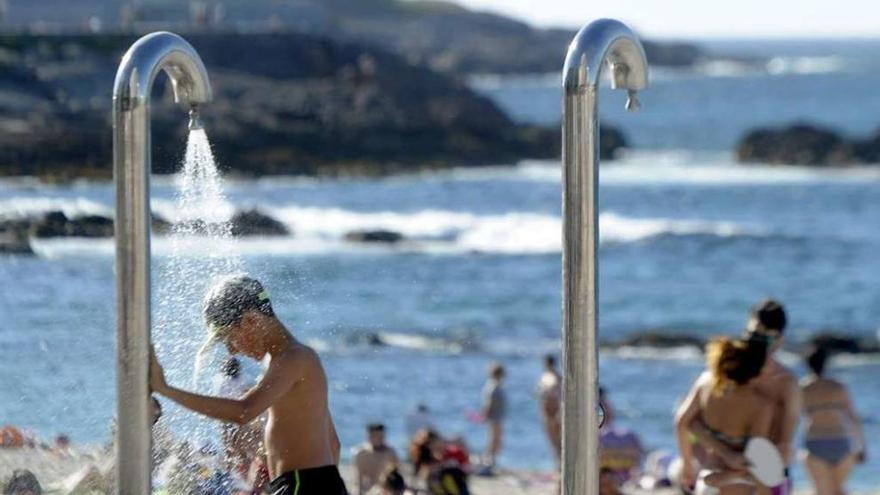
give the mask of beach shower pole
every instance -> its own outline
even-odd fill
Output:
[[[634,110],[638,107],[636,91],[647,87],[648,66],[641,43],[629,28],[616,20],[602,19],[591,23],[579,31],[568,48],[563,71],[564,107],[562,125],[563,144],[562,149],[563,170],[562,187],[563,219],[563,402],[562,495],[598,495],[598,431],[599,427],[597,326],[598,320],[598,193],[599,147],[598,93],[601,68],[608,63],[612,87],[628,90],[627,109]]]
[[[211,89],[206,69],[197,53],[188,42],[177,35],[166,32],[157,32],[145,36],[136,41],[123,57],[117,72],[113,93],[113,122],[114,176],[116,187],[115,239],[116,243],[117,374],[116,493],[127,495],[148,495],[151,490],[151,430],[149,422],[149,387],[148,382],[151,321],[150,237],[151,221],[149,180],[151,168],[150,101],[152,86],[159,72],[164,70],[171,80],[175,101],[191,111],[211,98]]]

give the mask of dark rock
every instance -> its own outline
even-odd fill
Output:
[[[62,237],[68,235],[67,228],[69,220],[63,212],[59,211],[51,211],[38,220],[31,224],[30,229],[31,236],[41,238]]]
[[[221,237],[230,235],[230,227],[227,222],[215,223],[208,223],[201,219],[195,219],[174,223],[171,228],[172,233],[189,235]]]
[[[600,159],[605,160],[610,160],[615,158],[620,150],[628,146],[623,133],[619,130],[613,127],[607,126],[600,126],[600,143],[599,147],[600,151]]]
[[[152,212],[151,217],[151,223],[152,233],[156,235],[166,235],[170,233],[172,228],[172,224],[160,216]]]
[[[20,221],[8,221],[0,223],[0,254],[32,255],[33,251],[30,245],[28,234],[29,223]]]
[[[839,166],[857,164],[876,163],[880,162],[880,133],[868,139],[848,139],[830,129],[810,124],[795,124],[781,129],[760,129],[749,132],[740,142],[737,147],[737,155],[740,162],[761,162],[765,163],[825,166]]]
[[[880,344],[876,340],[838,333],[828,332],[823,332],[816,335],[809,340],[812,346],[823,347],[829,351],[836,352],[857,354],[864,353],[876,353],[880,352]]]
[[[396,232],[384,230],[365,230],[350,232],[345,235],[345,240],[352,242],[375,243],[384,243],[393,244],[402,241],[405,237],[401,234]]]
[[[292,174],[301,175],[356,175],[419,171],[428,168],[509,163],[525,158],[551,158],[559,156],[559,129],[516,124],[489,98],[475,93],[462,81],[418,65],[371,44],[338,41],[290,32],[249,34],[207,31],[186,34],[209,68],[216,98],[201,114],[222,167],[242,175]],[[8,55],[0,61],[0,85],[10,101],[24,101],[28,104],[13,106],[0,117],[0,174],[39,176],[52,179],[111,176],[112,146],[106,89],[121,56],[136,37],[122,34],[59,35],[13,34],[0,37],[0,51]],[[186,133],[186,114],[170,100],[167,79],[159,77],[153,104],[153,173],[176,173]],[[40,92],[25,82],[39,79]]]
[[[41,238],[64,237],[112,237],[114,234],[113,219],[98,215],[84,215],[69,219],[62,211],[52,211],[30,224],[30,234],[34,237]]]
[[[290,234],[288,228],[281,222],[263,213],[256,209],[237,211],[230,220],[230,233],[234,236],[282,236]]]
[[[671,333],[655,332],[644,332],[629,337],[614,345],[616,347],[626,346],[631,347],[644,347],[663,348],[686,347],[695,347],[701,349],[705,346],[705,341],[701,338],[692,335]]]
[[[366,330],[357,330],[345,335],[344,339],[347,344],[353,346],[362,346],[381,347],[387,345],[376,331]]]
[[[114,237],[114,224],[113,219],[97,215],[86,215],[77,217],[68,222],[67,229],[67,235],[75,237]]]

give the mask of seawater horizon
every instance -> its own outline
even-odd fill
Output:
[[[419,402],[426,403],[442,432],[463,434],[476,452],[484,448],[484,429],[467,421],[465,411],[476,409],[488,362],[499,360],[509,369],[510,433],[500,463],[514,467],[552,469],[551,454],[541,431],[534,392],[542,354],[558,352],[560,323],[559,168],[554,162],[525,161],[515,166],[467,168],[393,177],[338,180],[283,178],[225,181],[221,214],[254,207],[284,222],[292,236],[216,241],[242,259],[249,271],[265,283],[283,322],[322,353],[330,381],[332,407],[346,451],[363,440],[363,424],[380,419],[388,424],[391,443],[404,447],[404,417]],[[880,174],[872,166],[841,170],[737,164],[730,149],[746,127],[786,123],[795,116],[825,123],[845,122],[844,130],[857,135],[875,127],[863,105],[877,105],[876,76],[863,83],[849,74],[795,73],[785,75],[747,74],[736,77],[698,74],[662,79],[642,99],[644,113],[623,116],[620,94],[602,100],[608,122],[622,126],[636,150],[603,165],[601,195],[600,341],[617,341],[649,329],[706,336],[741,332],[748,307],[765,295],[783,300],[791,316],[790,340],[801,343],[818,331],[834,329],[876,342],[880,321],[880,295],[878,291],[880,232],[873,228],[880,208]],[[0,278],[16,288],[0,294],[0,310],[7,320],[0,332],[0,350],[14,349],[0,364],[0,396],[18,399],[0,403],[0,421],[31,427],[47,437],[64,431],[83,444],[107,441],[114,406],[113,371],[114,366],[112,240],[58,239],[34,241],[37,257],[0,257]],[[618,412],[620,426],[636,429],[649,449],[675,449],[671,424],[674,407],[704,365],[694,348],[663,349],[632,347],[602,352],[600,375]],[[0,191],[0,217],[59,209],[69,214],[112,214],[113,187],[99,182],[47,185],[25,181],[6,181]],[[876,397],[880,364],[875,355],[845,356],[831,362],[831,373],[850,386],[869,438],[880,438],[880,398]],[[504,85],[486,92],[526,122],[556,122],[559,107],[558,87]],[[176,240],[159,236],[154,241],[154,277],[173,277],[174,252],[199,258],[206,250],[201,236],[184,236]],[[174,178],[162,178],[153,184],[153,210],[172,221],[191,216],[176,206]],[[395,245],[358,245],[343,239],[351,230],[382,228],[404,233],[406,241]],[[872,455],[867,465],[856,467],[851,488],[875,488],[880,483],[878,459]],[[188,344],[204,333],[200,323],[186,316],[181,323]],[[799,375],[806,373],[798,355],[789,351],[781,357]],[[799,462],[794,468],[800,489],[809,484]],[[833,87],[829,99],[804,99],[804,95],[824,94]],[[260,367],[250,362],[247,375],[255,380]],[[176,385],[189,386],[189,374],[175,378]],[[208,284],[198,272],[192,284]],[[386,345],[369,345],[376,334]]]

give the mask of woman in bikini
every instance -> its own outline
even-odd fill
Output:
[[[805,463],[818,495],[840,495],[844,493],[844,487],[847,476],[855,463],[864,461],[865,455],[865,443],[861,424],[848,393],[844,385],[823,375],[828,355],[826,349],[819,347],[808,356],[807,363],[812,373],[801,383],[806,427],[805,442],[806,454]]]
[[[720,337],[714,339],[707,345],[706,352],[707,371],[697,381],[677,414],[676,427],[680,450],[684,463],[683,482],[689,485],[698,478],[694,470],[694,429],[699,428],[708,433],[709,442],[703,442],[703,437],[696,435],[707,451],[699,476],[698,493],[726,495],[752,495],[759,484],[745,470],[745,462],[742,455],[749,437],[766,437],[770,429],[771,410],[758,394],[747,384],[761,373],[766,357],[766,345],[752,341]]]

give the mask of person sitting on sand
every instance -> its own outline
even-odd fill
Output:
[[[432,430],[422,430],[416,434],[410,445],[410,455],[414,465],[415,475],[417,481],[428,495],[469,495],[469,491],[466,474],[456,461],[448,458],[445,439]]]
[[[107,457],[96,463],[91,463],[66,477],[48,489],[52,492],[59,492],[67,494],[96,493],[109,493],[113,491],[116,483],[116,460],[115,431],[116,427],[115,421],[111,428],[115,440],[108,446]],[[174,440],[171,433],[168,429],[161,426],[158,422],[162,415],[162,405],[155,397],[151,397],[150,406],[150,414],[153,440],[152,445],[152,458],[153,474],[157,473],[164,462],[173,455],[171,451]]]
[[[0,447],[8,448],[11,447],[21,447],[25,445],[25,435],[17,428],[11,425],[5,425],[0,431]]]
[[[615,413],[605,388],[600,386],[599,391],[600,405],[605,412],[604,419],[599,435],[600,467],[611,471],[616,479],[619,486],[638,475],[645,452],[638,435],[632,430],[619,427],[615,424]]]
[[[35,475],[31,471],[21,469],[13,471],[12,475],[4,487],[3,491],[3,495],[42,495],[43,491],[41,486]]]
[[[619,480],[617,475],[613,469],[605,467],[601,467],[599,473],[599,495],[622,495]]]
[[[389,467],[393,467],[400,462],[394,449],[386,444],[385,426],[380,423],[367,424],[367,442],[360,446],[353,457],[354,465],[357,473],[358,495],[364,495],[378,482],[380,477]]]
[[[690,425],[697,421],[709,432],[715,441],[710,448],[710,455],[700,477],[706,486],[717,489],[720,495],[752,494],[758,483],[746,471],[746,462],[742,454],[750,437],[766,437],[770,431],[771,407],[750,384],[761,372],[766,359],[767,349],[765,343],[748,340],[737,340],[726,337],[712,339],[706,348],[706,360],[708,371],[700,376],[688,396],[680,407],[676,419],[676,430],[680,452],[683,461],[682,482],[685,487],[693,486],[698,481],[694,469]],[[723,445],[724,449],[713,448],[719,444]]]
[[[552,355],[546,355],[543,362],[544,368],[538,383],[537,392],[542,420],[546,434],[554,453],[557,466],[561,461],[561,416],[562,378],[556,367],[556,358]]]
[[[408,490],[404,478],[396,466],[391,466],[382,473],[376,486],[368,495],[413,495],[412,491]]]
[[[245,275],[235,275],[222,280],[210,290],[205,300],[204,315],[210,335],[203,349],[216,342],[222,342],[233,355],[243,355],[255,360],[269,359],[268,368],[259,383],[242,397],[237,399],[211,397],[188,392],[169,385],[155,353],[151,355],[150,383],[154,391],[193,411],[228,423],[247,424],[265,411],[269,412],[264,441],[270,474],[273,478],[268,491],[274,495],[345,495],[347,491],[338,469],[340,444],[328,405],[327,377],[318,354],[295,338],[275,315],[269,296],[259,281]]]
[[[806,451],[805,464],[815,487],[817,495],[837,495],[845,493],[845,483],[850,471],[857,462],[865,462],[865,441],[862,426],[845,386],[838,381],[825,377],[824,372],[828,355],[827,349],[818,346],[808,357],[806,362],[812,373],[801,383],[806,420],[805,445]]]

